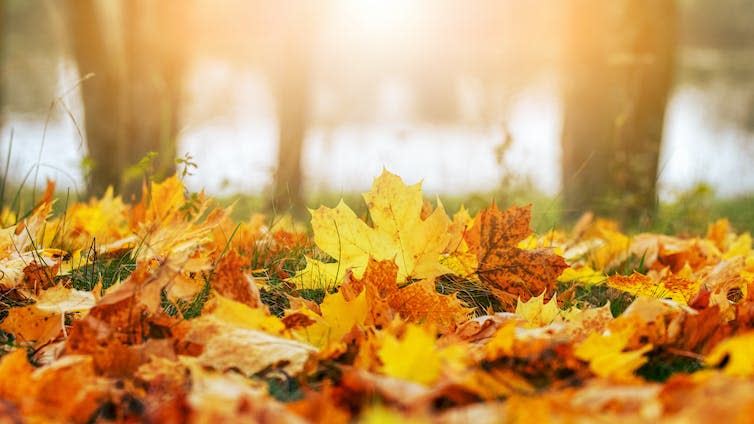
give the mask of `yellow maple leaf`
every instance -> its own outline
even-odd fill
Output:
[[[338,262],[325,263],[312,259],[307,259],[307,267],[291,279],[301,287],[310,288],[332,287],[339,284],[349,268],[358,279],[362,276],[370,257],[380,260],[395,260],[399,268],[398,281],[409,279],[429,279],[450,271],[439,262],[442,253],[447,246],[449,238],[448,229],[450,222],[441,204],[426,218],[422,220],[422,198],[421,183],[407,187],[399,177],[385,170],[380,177],[376,178],[370,192],[364,194],[373,226],[366,225],[342,200],[335,208],[322,207],[312,211],[312,226],[316,245]]]
[[[183,182],[176,174],[159,183],[151,182],[148,195],[143,195],[141,205],[144,205],[145,209],[144,222],[158,222],[163,221],[179,212],[181,208],[186,202],[185,195],[185,188]]]
[[[484,356],[487,361],[493,361],[501,357],[513,354],[513,348],[515,340],[516,326],[516,320],[510,320],[498,329],[493,336],[484,347]]]
[[[253,308],[245,304],[215,293],[210,305],[206,307],[209,312],[218,319],[226,323],[242,328],[264,331],[273,334],[282,334],[285,329],[285,326],[278,317],[270,315],[263,308]]]
[[[600,377],[609,378],[616,380],[629,380],[634,378],[634,371],[646,363],[647,359],[644,355],[654,347],[650,344],[642,347],[636,350],[624,352],[610,352],[593,358],[590,362],[590,370]]]
[[[705,361],[709,366],[717,366],[726,358],[728,359],[723,368],[723,373],[733,376],[749,377],[754,375],[754,332],[747,333],[732,337],[721,342],[714,348],[706,358]]]
[[[148,260],[156,258],[164,261],[169,255],[177,262],[183,262],[183,270],[191,272],[207,271],[212,265],[206,260],[190,260],[193,253],[201,247],[209,244],[212,231],[230,211],[226,209],[216,209],[208,213],[209,205],[208,201],[198,206],[198,211],[193,217],[184,219],[183,215],[178,215],[165,222],[155,222],[143,225],[138,237],[139,248],[135,252],[137,261]]]
[[[527,327],[539,327],[551,324],[560,318],[560,310],[558,307],[555,294],[547,303],[544,303],[545,291],[540,295],[532,298],[525,302],[518,298],[515,313],[525,320]]]
[[[752,236],[748,233],[744,233],[736,238],[722,255],[723,259],[729,259],[738,256],[747,256],[751,253],[752,249]]]
[[[623,330],[614,332],[608,335],[604,335],[596,333],[591,333],[587,339],[575,346],[574,353],[579,359],[589,361],[608,352],[620,352],[625,348],[629,341],[632,333],[628,328]]]
[[[474,221],[465,207],[461,206],[460,210],[454,214],[451,224],[448,228],[449,238],[448,244],[442,257],[440,262],[454,274],[473,280],[478,281],[475,271],[478,267],[478,261],[476,252],[472,251],[464,238],[464,234],[473,225]]]
[[[612,228],[611,223],[599,219],[595,225],[595,231],[602,242],[599,246],[590,253],[591,263],[595,269],[604,269],[618,261],[622,260],[627,254],[630,243],[630,239],[615,228]]]
[[[341,292],[326,295],[320,307],[321,316],[308,309],[303,309],[299,311],[315,321],[312,325],[297,330],[293,333],[300,339],[320,348],[327,348],[340,343],[343,337],[355,327],[363,324],[367,316],[367,305],[365,292],[362,291],[359,295],[350,301],[347,301]]]
[[[657,281],[648,276],[635,272],[631,276],[613,275],[609,277],[607,282],[608,286],[619,289],[638,296],[642,296],[658,298],[667,298],[682,304],[686,304],[698,292],[700,285],[700,281],[696,280],[690,280],[680,275],[670,275]]]
[[[96,239],[98,246],[114,242],[130,234],[127,217],[127,208],[120,196],[115,197],[111,185],[101,199],[93,198],[87,203],[77,203],[71,206],[66,213],[65,233],[62,239],[77,248],[88,247],[92,242],[92,238]]]
[[[444,266],[453,274],[475,281],[479,281],[478,277],[475,273],[478,267],[478,261],[476,253],[470,250],[465,240],[462,240],[457,250],[456,250],[450,254],[443,256],[440,262]]]
[[[574,346],[574,356],[590,363],[590,370],[600,377],[621,380],[632,379],[634,371],[648,361],[643,355],[653,348],[651,344],[646,345],[639,349],[633,351],[623,352],[627,345],[633,333],[633,329],[627,328],[620,331],[616,331],[606,335],[591,333],[587,339]]]
[[[732,236],[730,223],[727,218],[722,218],[708,225],[706,238],[714,243],[717,248],[721,251],[725,251],[728,244]]]
[[[382,345],[378,351],[378,355],[383,364],[382,372],[389,376],[412,381],[422,384],[429,385],[433,383],[439,378],[442,364],[441,358],[435,345],[435,335],[420,327],[409,323],[402,338],[398,339],[391,334],[387,333],[382,341]]]
[[[566,268],[561,275],[557,279],[558,282],[568,282],[579,283],[588,286],[597,285],[606,282],[608,277],[602,272],[596,271],[591,267],[587,265],[582,266]]]

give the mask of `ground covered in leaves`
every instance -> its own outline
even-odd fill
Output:
[[[202,194],[188,195],[178,177],[145,188],[143,201],[131,207],[112,194],[68,207],[64,213],[52,217],[52,184],[41,202],[23,218],[3,210],[0,240],[0,415],[21,422],[89,422],[96,421],[213,422],[243,420],[253,422],[434,422],[449,423],[630,421],[635,422],[745,422],[754,412],[754,256],[750,234],[736,234],[724,220],[711,224],[705,237],[621,233],[614,223],[586,216],[570,231],[531,235],[529,206],[500,209],[494,204],[473,216],[463,209],[449,216],[438,199],[434,206],[423,199],[420,185],[406,186],[397,176],[384,172],[364,196],[369,214],[358,217],[346,203],[312,210],[310,227],[282,217],[254,216],[239,224]]]

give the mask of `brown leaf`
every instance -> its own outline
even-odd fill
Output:
[[[260,293],[251,276],[247,275],[243,270],[251,261],[231,250],[225,255],[217,266],[212,281],[212,287],[219,293],[224,296],[245,304],[253,308],[259,307],[262,303],[260,297]]]
[[[489,286],[492,291],[507,310],[513,310],[519,297],[523,302],[546,291],[546,299],[550,298],[554,292],[557,277],[568,267],[563,258],[546,249],[525,250],[518,248],[517,244],[531,234],[529,226],[531,219],[531,204],[524,207],[513,207],[501,213],[494,203],[491,207],[480,212],[475,219],[473,225],[465,235],[465,239],[472,251],[476,251],[479,262],[477,273],[481,281]]]
[[[54,278],[57,274],[59,266],[59,262],[54,264],[51,266],[42,266],[35,261],[28,264],[23,270],[24,278],[22,283],[22,287],[31,293],[38,295],[40,291],[52,287],[55,283]]]
[[[34,305],[27,305],[27,306],[12,308],[8,310],[8,315],[0,324],[0,329],[13,334],[21,341],[28,342],[34,342],[34,346],[38,347],[56,338],[63,328],[63,323],[61,313],[43,311],[39,309]]]
[[[680,350],[704,354],[708,353],[714,345],[730,335],[731,331],[730,327],[726,325],[720,314],[719,307],[713,306],[700,310],[698,314],[685,314],[677,339],[673,341],[672,346]]]
[[[343,399],[343,390],[339,388],[334,388],[332,383],[326,379],[319,391],[310,390],[306,390],[304,399],[287,404],[287,408],[312,423],[327,424],[345,424],[350,422],[351,416],[347,409],[348,405],[346,403],[347,399]]]
[[[281,319],[282,323],[285,325],[286,329],[290,329],[303,328],[310,326],[316,322],[307,315],[303,313],[299,312],[295,312],[288,315]]]
[[[434,324],[442,334],[454,329],[456,325],[466,320],[470,311],[455,295],[443,295],[436,292],[434,282],[430,280],[425,280],[413,283],[401,288],[397,285],[398,266],[392,261],[377,261],[370,258],[367,267],[361,280],[357,280],[359,285],[365,286],[368,308],[368,314],[367,323],[379,326],[385,326],[391,321],[396,313],[410,322],[421,322]]]

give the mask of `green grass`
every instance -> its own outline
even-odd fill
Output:
[[[559,198],[545,195],[533,190],[512,195],[498,192],[475,193],[463,195],[438,195],[447,213],[451,216],[463,206],[473,215],[485,208],[489,207],[493,199],[501,210],[513,205],[521,206],[532,203],[532,226],[535,232],[543,233],[559,226],[560,220],[561,206]],[[340,192],[320,192],[311,195],[306,202],[307,209],[316,209],[322,205],[329,207],[335,207],[341,199],[360,217],[367,218],[368,210],[361,193],[353,192],[344,193]],[[266,205],[266,199],[261,195],[236,194],[238,195],[217,198],[218,203],[223,207],[235,203],[232,215],[235,220],[247,220],[252,214],[263,212]],[[426,196],[425,199],[435,206],[437,197]],[[286,211],[277,211],[274,213],[283,213]],[[307,216],[304,221],[309,221]]]
[[[728,218],[736,232],[754,232],[754,193],[730,198],[719,198],[710,187],[702,184],[676,196],[675,200],[661,203],[656,214],[649,227],[641,230],[665,234],[688,235],[704,235],[709,224],[721,218]],[[534,190],[526,191],[517,190],[512,195],[500,191],[462,195],[441,195],[440,199],[449,215],[458,211],[463,204],[472,215],[489,206],[493,199],[501,209],[514,205],[532,204],[532,228],[537,234],[542,234],[552,229],[567,229],[568,225],[563,223],[560,217],[562,210],[561,199],[557,196],[547,196]],[[330,192],[313,194],[307,202],[307,207],[315,209],[322,205],[334,207],[342,197],[358,216],[367,218],[368,212],[360,193],[340,193]],[[240,220],[248,219],[252,213],[262,211],[265,204],[264,198],[259,195],[239,195],[220,199],[220,204],[227,205],[236,201],[233,217]],[[639,230],[632,228],[624,228],[627,232],[632,233]],[[436,198],[428,196],[427,200],[434,204]]]
[[[664,382],[674,374],[682,373],[689,374],[701,370],[704,366],[702,362],[698,359],[685,356],[680,356],[662,350],[651,352],[648,356],[648,361],[635,372],[645,380],[657,382]]]
[[[100,280],[102,281],[102,288],[106,289],[116,283],[124,280],[135,270],[136,264],[135,260],[132,256],[130,251],[126,251],[113,256],[105,257],[95,257],[92,263],[81,267],[75,270],[68,275],[60,278],[71,279],[73,289],[91,291]]]
[[[734,229],[738,232],[747,232],[754,233],[754,194],[747,194],[729,198],[721,198],[717,196],[712,188],[705,184],[701,184],[676,196],[674,201],[661,204],[656,218],[653,223],[651,230],[655,232],[666,234],[691,235],[704,235],[709,224],[721,218],[728,218]]]
[[[666,234],[691,235],[704,235],[707,225],[720,218],[728,218],[737,231],[754,233],[754,193],[730,198],[720,198],[709,185],[701,184],[676,195],[673,201],[661,203],[656,214],[649,227],[642,230]],[[440,195],[440,199],[450,216],[464,205],[472,215],[489,206],[493,199],[501,209],[514,205],[532,204],[532,228],[540,235],[552,229],[563,229],[569,226],[560,219],[562,209],[560,196],[546,196],[536,190],[522,186],[486,192],[461,195]],[[286,211],[266,211],[267,200],[262,194],[239,194],[215,198],[222,207],[235,203],[232,217],[239,221],[246,221],[254,213],[266,212],[268,216],[284,214]],[[310,195],[305,203],[308,208],[315,209],[322,205],[334,207],[342,197],[358,216],[367,218],[368,212],[360,192],[318,192]],[[22,217],[32,210],[41,195],[41,190],[34,191],[26,185],[22,186],[8,182],[5,188],[4,206],[15,212],[17,216]],[[73,192],[60,191],[55,195],[58,200],[54,205],[53,212],[56,216],[64,213],[68,205],[78,201],[87,201]],[[437,197],[429,195],[425,198],[434,205]],[[636,232],[631,228],[624,228],[628,232]],[[308,221],[308,215],[303,220]]]

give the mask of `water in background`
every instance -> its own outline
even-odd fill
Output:
[[[344,192],[365,191],[384,166],[410,182],[422,181],[426,192],[455,194],[493,190],[499,186],[502,170],[493,153],[503,138],[503,129],[459,124],[441,126],[391,120],[387,118],[373,122],[311,128],[303,153],[306,190]],[[212,194],[259,193],[269,185],[277,151],[276,124],[270,97],[261,80],[252,73],[232,76],[234,89],[208,102],[222,103],[211,113],[203,113],[200,99],[213,90],[206,85],[213,77],[211,69],[193,79],[186,126],[182,129],[179,151],[192,154],[200,168],[187,181],[192,189],[204,188]],[[723,197],[754,191],[754,134],[740,123],[718,119],[712,112],[720,102],[721,90],[682,82],[676,87],[668,105],[659,179],[661,194],[666,199],[701,182],[709,183]],[[86,150],[74,117],[81,117],[80,102],[75,93],[64,99],[73,117],[57,104],[49,119],[10,114],[7,118],[0,142],[4,158],[13,129],[13,145],[10,175],[13,180],[43,183],[45,178],[53,178],[62,189],[83,190],[83,180],[80,165]],[[515,142],[504,160],[509,170],[528,176],[536,187],[551,195],[560,191],[560,154],[559,135],[562,122],[562,112],[555,85],[545,80],[519,92],[508,108],[507,124]],[[387,110],[391,109],[390,99],[400,103],[401,95],[385,85],[377,96],[387,99]],[[61,81],[76,80],[72,72],[64,72]],[[61,93],[67,87],[61,82]]]

